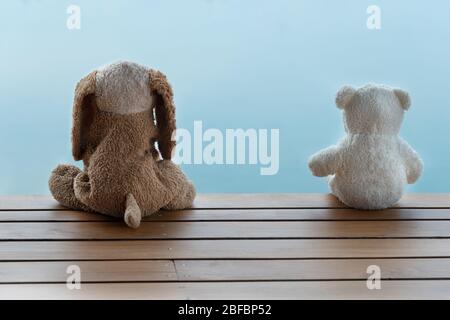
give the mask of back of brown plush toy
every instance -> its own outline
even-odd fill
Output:
[[[90,73],[78,83],[75,92],[73,111],[72,152],[75,160],[84,160],[84,172],[72,165],[60,165],[52,172],[49,182],[50,189],[55,199],[65,206],[75,209],[97,212],[117,217],[123,217],[127,225],[134,228],[138,227],[142,217],[149,215],[161,209],[181,209],[191,206],[195,195],[194,187],[179,168],[170,160],[173,147],[172,135],[175,129],[175,110],[171,88],[165,76],[159,72],[134,63],[119,62]],[[154,142],[158,142],[158,152]],[[159,160],[159,151],[163,159]]]

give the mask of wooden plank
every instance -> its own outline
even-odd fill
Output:
[[[78,222],[66,223],[60,222],[14,223],[0,223],[0,236],[2,240],[70,240],[161,239],[228,239],[273,238],[285,239],[292,238],[406,238],[445,238],[450,237],[450,221],[308,221],[289,221],[259,222],[145,222],[137,229],[128,228],[123,222]]]
[[[399,280],[404,279],[450,279],[450,259],[363,259],[331,260],[175,260],[176,272],[172,261],[151,260],[117,261],[84,261],[22,262],[0,262],[0,283],[65,283],[69,275],[67,271],[69,266],[78,266],[82,283],[120,282],[185,281],[236,281],[287,280],[291,281],[302,280],[366,280],[368,276],[367,268],[372,265],[378,266],[381,271],[381,279]]]
[[[321,194],[199,194],[196,198],[193,207],[198,209],[207,208],[229,208],[270,207],[319,207],[323,206],[328,207],[342,207],[343,205],[331,195]],[[0,210],[26,210],[30,209],[37,210],[60,210],[65,208],[57,203],[51,196],[0,196]]]
[[[124,282],[141,281],[172,281],[177,280],[176,272],[172,261],[150,260],[146,261],[67,261],[63,262],[59,261],[49,262],[0,262],[0,283],[22,283],[45,282],[55,282],[66,283],[68,276],[72,273],[67,273],[67,268],[74,265],[80,268],[81,282],[85,283],[92,282],[115,282],[120,281]]]
[[[194,208],[340,208],[345,207],[337,198],[329,194],[301,193],[303,194],[293,193],[271,194],[257,193],[259,194],[201,194],[197,196],[195,203]],[[401,208],[450,208],[450,194],[424,193],[412,193],[405,194],[396,207]]]
[[[328,260],[176,260],[175,263],[178,276],[180,281],[216,281],[283,280],[364,280],[368,278],[367,268],[372,265],[379,266],[382,279],[450,279],[450,259],[348,259],[342,260],[330,259]]]
[[[228,208],[254,208],[303,207],[307,208],[314,207],[344,207],[334,196],[327,194],[198,194],[192,207],[197,209]],[[61,206],[50,196],[0,196],[0,210],[61,210],[68,209]]]
[[[66,209],[50,196],[44,195],[22,195],[12,196],[0,195],[0,210],[64,210]]]
[[[196,196],[193,208],[208,209],[214,208],[218,209],[223,208],[304,208],[335,207],[344,207],[344,205],[333,196],[329,194],[324,194],[304,193],[300,194],[292,193],[247,193],[245,194],[230,193],[226,194],[200,194]]]
[[[258,193],[260,194],[199,194],[194,203],[193,208],[199,209],[242,208],[339,208],[346,207],[333,196],[328,194],[298,194],[294,193],[274,194]],[[0,210],[65,210],[50,196],[0,196]],[[450,194],[436,194],[406,194],[396,207],[403,208],[450,208]]]
[[[382,290],[369,290],[365,281],[358,281],[317,281],[277,282],[215,282],[153,283],[131,283],[82,284],[81,290],[68,290],[65,284],[30,284],[0,285],[0,299],[135,299],[256,299],[388,299],[450,299],[450,280],[418,280],[382,281]]]
[[[412,209],[408,208],[400,209],[391,209],[379,211],[362,211],[344,208],[338,209],[325,208],[327,209],[236,209],[232,210],[222,209],[185,210],[165,211],[161,211],[151,216],[144,218],[144,221],[268,221],[287,220],[291,221],[314,220],[326,220],[330,221],[337,220],[352,220],[356,221],[361,220],[450,220],[450,209]],[[116,221],[121,220],[99,214],[68,210],[66,211],[56,211],[46,210],[44,211],[0,211],[0,222],[33,222],[42,221],[64,222],[77,221],[81,222],[88,221]]]
[[[287,220],[291,221],[314,220],[382,220],[450,220],[450,209],[414,209],[408,208],[383,210],[379,211],[362,211],[353,209],[343,208],[338,209],[334,208],[321,208],[319,209],[311,208],[305,209],[236,209],[232,210],[224,209],[183,210],[177,211],[161,211],[152,216],[146,218],[145,221],[244,221],[276,221]]]
[[[113,221],[118,220],[111,217],[105,215],[80,211],[66,210],[35,210],[31,211],[0,211],[0,222],[32,222],[39,221],[46,222],[44,221],[52,222],[50,221],[59,222],[72,222],[77,221],[81,222],[86,221]]]
[[[450,257],[450,239],[334,239],[330,240],[321,239],[317,240],[180,240],[118,241],[50,241],[0,242],[0,261],[68,260],[159,259],[305,259],[328,258],[373,258],[446,257]]]

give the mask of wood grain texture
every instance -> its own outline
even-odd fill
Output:
[[[42,195],[26,195],[8,196],[0,195],[0,210],[64,210],[66,209],[50,196]]]
[[[137,229],[128,228],[124,223],[116,222],[79,222],[65,223],[61,222],[17,223],[0,223],[0,237],[4,240],[103,240],[108,239],[112,240],[129,239],[237,239],[260,238],[277,238],[281,239],[296,238],[428,238],[450,238],[450,221],[373,221],[369,223],[364,221],[305,221],[261,222],[145,222]]]
[[[271,194],[260,193],[256,194],[199,194],[195,200],[193,208],[200,209],[218,209],[222,208],[229,209],[262,208],[339,208],[346,207],[333,196],[329,194],[297,194],[293,193]],[[68,210],[61,206],[50,196],[0,196],[0,210]],[[401,208],[450,208],[450,194],[406,194],[395,207]]]
[[[369,221],[374,220],[450,220],[450,209],[413,209],[409,208],[397,209],[391,209],[379,211],[362,211],[345,208],[336,209],[328,208],[323,209],[235,209],[231,210],[223,209],[216,209],[161,211],[143,219],[145,221],[283,221],[322,220],[326,221],[341,220]],[[40,211],[0,211],[0,222],[63,222],[106,221],[120,221],[120,219],[115,219],[105,215],[70,210],[64,211],[42,210]]]
[[[79,261],[27,262],[0,262],[0,283],[66,283],[68,276],[67,270],[71,266],[79,267],[82,283],[124,282],[185,281],[255,281],[268,280],[272,281],[283,280],[295,281],[300,280],[366,280],[368,276],[367,267],[374,265],[381,269],[381,279],[385,280],[406,279],[426,280],[439,279],[450,279],[450,259],[377,259],[319,260],[176,260],[175,264],[171,261],[152,260],[116,261]]]
[[[355,259],[337,260],[331,259],[329,260],[179,260],[175,262],[179,279],[183,281],[235,281],[264,280],[345,280],[364,280],[368,278],[367,267],[374,265],[381,269],[381,279],[440,279],[445,278],[450,280],[450,259]]]
[[[107,260],[122,259],[126,260],[143,259],[300,259],[333,258],[357,258],[436,257],[450,257],[450,239],[316,239],[314,240],[148,240],[126,241],[50,241],[0,242],[0,261],[71,260]]]
[[[143,281],[172,281],[177,280],[175,268],[172,261],[149,260],[151,261],[76,261],[32,262],[0,262],[0,283],[22,283],[45,282],[54,282],[65,283],[69,275],[67,272],[69,266],[76,266],[80,269],[81,280],[83,283],[96,282],[116,282],[120,281],[124,282]]]
[[[301,193],[303,194],[286,193],[278,194],[260,194],[204,194],[198,196],[195,202],[194,208],[287,208],[334,208],[345,207],[338,199],[330,194]],[[409,193],[404,195],[396,207],[403,208],[450,208],[450,194],[426,194],[422,193],[413,194]]]
[[[366,285],[366,281],[340,281],[336,282],[322,281],[260,282],[216,282],[194,283],[190,282],[168,283],[116,283],[94,284],[82,284],[81,290],[68,290],[64,284],[30,284],[0,285],[0,299],[34,299],[38,297],[42,299],[187,299],[191,300],[202,299],[251,299],[255,300],[264,299],[395,299],[450,299],[450,280],[431,280],[427,281],[417,280],[401,280],[399,281],[382,281],[382,290],[369,290]]]

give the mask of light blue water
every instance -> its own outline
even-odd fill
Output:
[[[60,162],[72,162],[70,148],[71,108],[74,86],[79,79],[98,66],[120,59],[126,59],[157,68],[166,73],[174,88],[178,127],[192,129],[194,120],[202,120],[204,128],[280,128],[280,168],[277,175],[261,176],[256,165],[183,165],[184,169],[201,192],[324,192],[328,190],[325,180],[312,177],[306,165],[307,158],[312,153],[335,142],[343,133],[341,116],[334,104],[334,93],[344,84],[360,85],[373,82],[397,86],[409,91],[413,102],[402,127],[402,135],[422,156],[426,164],[424,174],[418,183],[407,190],[417,192],[450,192],[450,1],[402,1],[374,0],[322,1],[210,0],[108,1],[49,1],[28,0],[24,1],[1,1],[0,10],[0,194],[46,194],[49,171]],[[368,30],[366,26],[366,7],[376,3],[381,9],[381,30]],[[71,3],[81,7],[81,30],[71,30],[66,28],[67,8]]]

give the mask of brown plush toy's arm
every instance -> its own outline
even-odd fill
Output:
[[[334,174],[338,170],[340,162],[339,147],[337,146],[331,146],[326,148],[311,156],[308,162],[309,167],[312,172],[314,176],[322,177]]]
[[[408,143],[402,139],[400,139],[399,147],[401,156],[406,169],[407,180],[408,184],[412,184],[416,182],[420,177],[423,170],[423,162],[416,151],[415,152]]]

